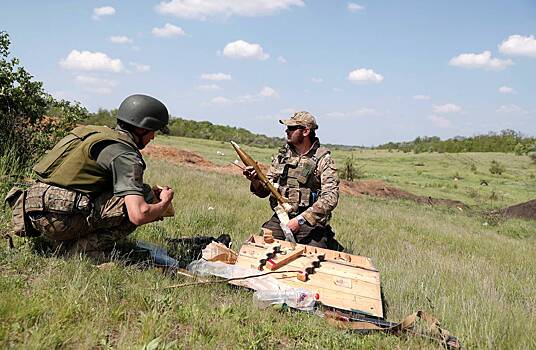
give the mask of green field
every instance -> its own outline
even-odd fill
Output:
[[[479,213],[483,210],[507,206],[536,198],[536,165],[530,163],[528,157],[497,153],[444,154],[430,153],[416,154],[381,151],[353,151],[354,158],[364,170],[367,179],[377,179],[416,194],[460,200],[479,210],[462,212],[452,208],[423,206],[412,202],[362,196],[356,197],[342,195],[332,223],[338,238],[350,252],[371,257],[381,273],[384,294],[389,306],[388,319],[395,321],[418,309],[432,313],[470,349],[536,349],[536,222],[514,219],[492,222]],[[222,285],[197,286],[169,289],[163,287],[188,280],[163,274],[157,270],[119,264],[110,270],[100,270],[83,258],[65,259],[40,255],[32,243],[16,238],[16,250],[7,249],[5,243],[0,251],[0,343],[2,348],[101,348],[216,349],[229,348],[268,349],[291,348],[391,349],[441,348],[431,341],[416,337],[396,337],[379,334],[361,335],[333,328],[318,316],[270,309],[261,311],[253,305],[251,292]],[[172,185],[175,190],[176,217],[140,228],[132,237],[158,243],[169,237],[229,234],[234,238],[234,250],[271,215],[267,202],[249,194],[247,181],[243,177],[212,172],[149,158],[146,182]],[[236,158],[229,143],[170,137],[160,137],[155,143],[194,151],[218,165],[225,165]],[[253,156],[266,164],[275,150],[244,147]],[[488,170],[493,159],[505,166],[503,175],[492,175]],[[335,151],[334,156],[339,165],[349,155],[349,151]],[[3,231],[8,227],[7,213],[3,210],[0,222]],[[490,186],[480,186],[481,180],[486,180]]]

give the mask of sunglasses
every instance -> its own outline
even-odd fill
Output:
[[[305,127],[298,125],[294,125],[292,126],[287,126],[286,131],[287,132],[292,132],[299,129],[305,129]]]

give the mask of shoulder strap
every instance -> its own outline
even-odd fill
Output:
[[[315,162],[316,164],[325,156],[331,153],[329,149],[325,147],[318,147],[318,148],[312,158]]]

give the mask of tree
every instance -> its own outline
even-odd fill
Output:
[[[10,40],[7,32],[0,32],[0,139],[0,156],[10,153],[10,157],[17,157],[22,166],[28,166],[47,149],[51,146],[81,119],[87,117],[87,111],[78,104],[63,100],[58,101],[44,91],[42,82],[32,80],[33,76],[24,69],[17,58],[10,58]]]

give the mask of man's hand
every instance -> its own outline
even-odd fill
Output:
[[[297,218],[294,218],[288,221],[287,227],[294,233],[298,232],[300,228],[300,224],[298,222]]]
[[[160,188],[159,197],[160,201],[156,203],[146,203],[142,195],[125,195],[125,203],[130,221],[137,226],[158,220],[163,217],[163,215],[170,205],[174,195],[173,190],[167,186]]]
[[[253,166],[248,166],[244,169],[243,174],[248,180],[253,181],[258,180],[258,176]]]
[[[159,195],[158,195],[161,201],[167,204],[166,207],[170,204],[174,196],[174,192],[170,187],[166,186],[162,187],[164,188],[161,188]]]

